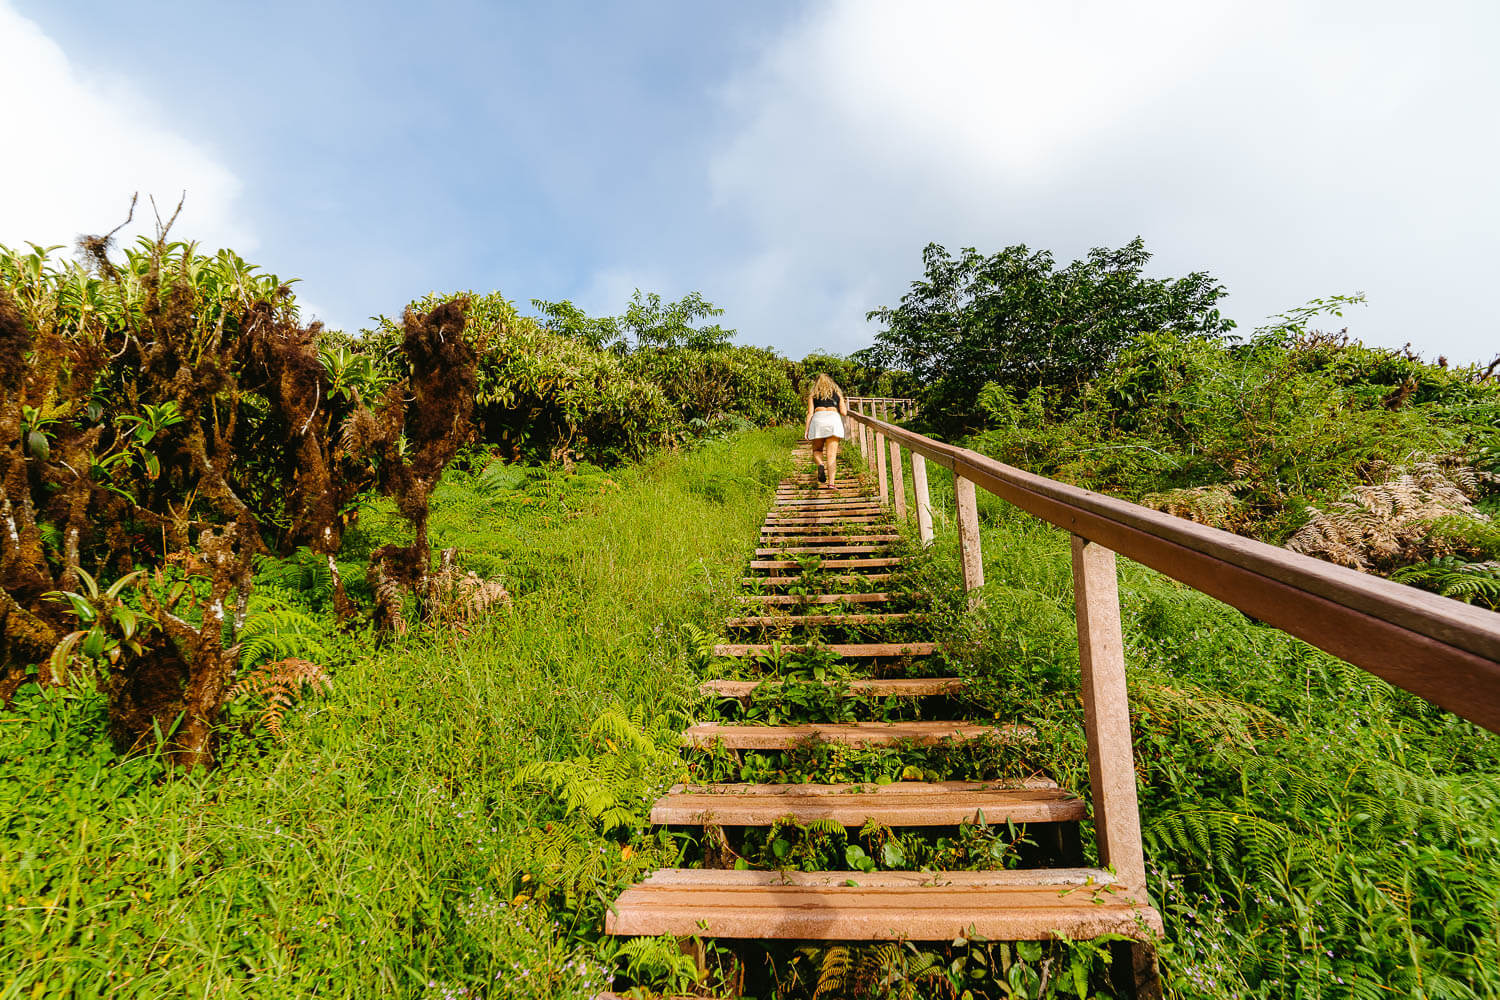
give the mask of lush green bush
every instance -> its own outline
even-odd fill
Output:
[[[1058,395],[1042,388],[1024,394],[991,382],[977,396],[987,428],[969,440],[978,450],[1014,465],[1221,527],[1352,565],[1388,573],[1419,563],[1430,568],[1408,573],[1408,580],[1492,605],[1500,602],[1487,561],[1500,559],[1500,535],[1486,518],[1495,509],[1500,456],[1500,382],[1480,368],[1427,363],[1411,353],[1366,347],[1345,337],[1308,332],[1305,315],[1238,344],[1164,331],[1143,335],[1122,351],[1113,364],[1075,394]]]

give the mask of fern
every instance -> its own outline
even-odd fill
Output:
[[[266,706],[261,716],[262,723],[277,738],[284,738],[283,719],[296,697],[308,688],[320,688],[328,692],[332,687],[331,679],[322,666],[302,659],[287,658],[260,665],[242,677],[227,693],[226,700],[230,702],[243,697],[259,696],[264,698]]]
[[[269,587],[294,595],[298,599],[320,608],[333,597],[333,577],[326,557],[318,554],[305,547],[299,547],[292,555],[282,558],[261,555],[254,559],[257,590]]]
[[[250,612],[240,633],[239,646],[239,659],[242,668],[250,668],[262,662],[295,659],[325,661],[331,657],[321,637],[326,633],[325,626],[307,612],[276,601],[274,597],[258,592],[251,597]]]
[[[852,969],[851,950],[844,946],[834,946],[824,951],[819,969],[819,975],[813,994],[814,1000],[821,1000],[844,992]]]
[[[1482,480],[1488,482],[1491,476],[1453,461],[1417,457],[1405,467],[1377,466],[1369,482],[1345,494],[1325,512],[1309,506],[1310,520],[1286,542],[1289,549],[1364,571],[1394,562],[1407,563],[1444,554],[1433,550],[1440,543],[1433,533],[1434,526],[1445,519],[1487,523],[1490,519],[1473,504]]]
[[[638,705],[628,715],[615,711],[603,712],[586,733],[593,752],[560,761],[537,761],[518,769],[513,780],[518,784],[540,784],[553,792],[567,815],[582,815],[599,824],[605,834],[646,826],[645,810],[656,784],[651,778],[662,765],[665,756],[643,728],[644,712]]]
[[[1399,570],[1392,574],[1392,579],[1431,590],[1441,595],[1500,611],[1500,560],[1477,562],[1465,562],[1453,556],[1445,556]]]

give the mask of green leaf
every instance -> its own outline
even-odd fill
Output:
[[[34,428],[27,434],[27,450],[31,455],[39,460],[45,461],[50,455],[50,443],[45,433],[39,429]]]

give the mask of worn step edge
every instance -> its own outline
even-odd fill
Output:
[[[805,604],[820,605],[847,603],[884,603],[897,600],[925,600],[927,595],[921,592],[880,591],[865,593],[830,593],[811,595],[785,595],[741,594],[737,596],[739,600],[748,602],[787,605]],[[751,578],[759,580],[764,578]]]
[[[944,677],[940,678],[913,678],[853,679],[843,682],[829,682],[839,690],[855,696],[884,697],[928,697],[958,694],[964,689],[965,681],[961,678]],[[790,682],[777,680],[741,680],[717,679],[704,682],[698,686],[702,693],[720,697],[744,699],[751,697],[759,687],[780,687]]]
[[[719,723],[701,723],[690,727],[681,734],[680,742],[683,746],[704,749],[720,744],[729,749],[786,749],[809,740],[860,746],[889,745],[904,742],[927,746],[987,738],[1008,742],[1034,742],[1035,732],[1030,726],[952,722],[922,722],[888,723],[865,722],[861,723],[820,723],[785,726],[743,726]]]
[[[833,569],[882,568],[903,565],[906,560],[900,557],[876,557],[872,558],[825,559],[820,562],[819,568]],[[798,569],[802,565],[796,560],[755,559],[748,564],[750,569]]]
[[[949,940],[972,936],[992,940],[1088,939],[1114,934],[1143,938],[1161,934],[1161,918],[1145,898],[1115,885],[1069,881],[987,883],[957,876],[962,873],[930,873],[928,885],[867,886],[870,875],[828,873],[854,885],[799,885],[793,881],[768,884],[723,880],[670,884],[663,882],[635,885],[622,893],[606,917],[606,933],[613,935],[700,935],[721,938],[850,941],[897,940]]]
[[[787,654],[814,651],[827,651],[838,656],[853,657],[891,657],[932,655],[938,650],[934,642],[891,642],[887,643],[835,643],[816,646],[801,644],[780,644],[780,651]],[[758,656],[774,653],[773,644],[750,644],[728,643],[714,645],[714,656],[730,657]]]
[[[907,789],[905,783],[893,783],[873,792],[817,791],[815,786],[780,795],[746,795],[723,791],[670,793],[654,802],[649,821],[657,825],[769,826],[789,817],[801,822],[826,819],[846,827],[860,827],[872,819],[888,827],[955,826],[983,820],[987,823],[1058,823],[1083,821],[1088,813],[1082,800],[1061,789],[1013,789],[947,790],[936,795],[930,788]]]
[[[808,578],[800,574],[796,576],[746,576],[741,578],[741,585],[746,586],[793,586],[808,583]],[[868,574],[840,574],[816,577],[817,581],[835,583],[878,582],[894,579],[897,574],[887,573],[870,573]]]
[[[932,616],[926,613],[908,612],[776,615],[727,618],[725,625],[732,628],[776,628],[800,625],[820,625],[835,626],[921,623],[930,621]]]

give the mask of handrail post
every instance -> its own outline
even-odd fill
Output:
[[[869,428],[863,423],[858,424],[861,454],[867,468],[870,464],[869,443]],[[866,404],[862,399],[859,405],[859,413],[862,415],[867,415],[867,409]]]
[[[891,472],[891,487],[896,517],[898,521],[904,522],[907,518],[907,506],[900,443],[893,439],[889,441]]]
[[[978,521],[975,483],[955,471],[954,486],[957,510],[963,581],[966,591],[970,593],[970,606],[974,604],[977,597],[973,592],[984,584],[983,564]]]
[[[912,450],[911,456],[913,487],[920,541],[924,547],[933,544],[933,529],[931,505],[924,458],[919,452]]]
[[[874,434],[874,444],[878,474],[878,488],[879,500],[882,506],[889,505],[889,498],[887,459],[885,445],[886,440],[884,434],[877,430]]]
[[[1113,867],[1119,880],[1129,888],[1144,891],[1145,877],[1129,711],[1115,552],[1074,534],[1072,538],[1072,560],[1080,660],[1080,672],[1097,843],[1102,864]]]

